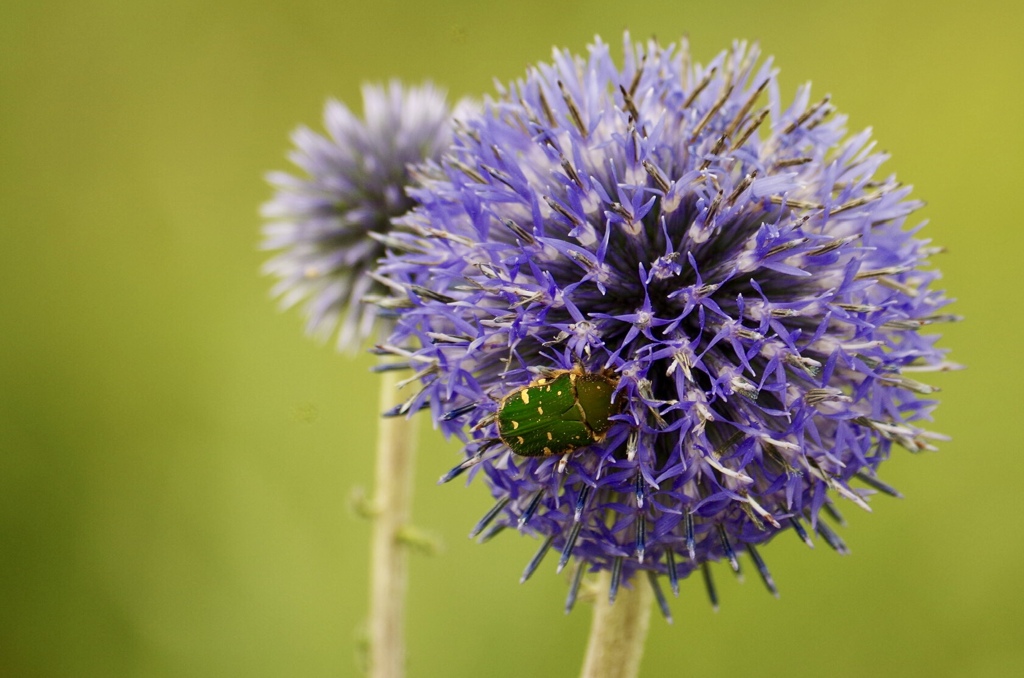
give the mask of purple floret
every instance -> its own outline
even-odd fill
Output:
[[[397,325],[388,349],[409,359],[423,387],[401,411],[428,408],[443,431],[465,441],[465,461],[445,477],[481,471],[499,505],[475,532],[510,527],[541,538],[543,547],[524,575],[529,576],[548,549],[624,582],[643,570],[678,581],[705,564],[747,551],[771,590],[775,589],[756,547],[786,528],[806,537],[806,523],[839,551],[846,548],[819,515],[838,500],[864,507],[873,490],[896,492],[874,477],[894,443],[915,452],[932,449],[932,434],[913,423],[930,415],[933,388],[916,380],[915,372],[950,368],[923,326],[953,318],[940,312],[948,299],[930,287],[939,276],[926,260],[937,251],[904,224],[920,205],[894,177],[878,175],[886,155],[874,152],[868,131],[850,137],[827,97],[814,104],[805,85],[788,106],[781,102],[773,63],[741,43],[704,65],[691,64],[686,45],[635,44],[627,37],[621,70],[599,40],[583,58],[560,50],[461,123],[453,146],[439,163],[420,167],[424,185],[411,193],[417,202],[378,272],[391,281]],[[605,440],[562,457],[525,458],[498,442],[493,416],[500,399],[551,369],[613,370],[622,408]]]
[[[292,136],[295,148],[288,157],[305,175],[298,177],[281,171],[268,174],[268,180],[275,189],[274,197],[261,208],[265,219],[263,249],[279,251],[263,268],[278,280],[272,291],[286,308],[303,303],[308,332],[325,339],[337,333],[337,348],[355,350],[371,332],[377,311],[363,301],[366,296],[383,292],[384,288],[368,275],[385,250],[383,235],[390,229],[390,219],[405,213],[413,204],[405,192],[411,182],[410,165],[437,158],[451,140],[450,116],[444,93],[429,85],[408,88],[393,80],[387,88],[369,85],[363,87],[364,119],[360,119],[338,100],[327,101],[323,117],[327,137],[301,126]]]

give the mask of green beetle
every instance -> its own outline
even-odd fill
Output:
[[[514,391],[501,399],[496,416],[499,439],[516,454],[531,457],[565,454],[603,440],[613,423],[610,418],[619,412],[620,405],[611,398],[619,380],[610,371],[588,372],[579,367],[570,370],[560,370]]]

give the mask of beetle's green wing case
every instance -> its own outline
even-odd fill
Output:
[[[512,393],[503,400],[498,411],[498,428],[501,439],[514,453],[525,456],[544,456],[563,453],[588,444],[593,441],[592,434],[583,420],[583,413],[577,405],[573,376],[569,373],[564,373],[544,383],[535,383]]]

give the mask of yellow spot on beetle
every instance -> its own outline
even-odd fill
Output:
[[[548,431],[549,432],[546,432],[547,439],[550,441],[553,439],[552,432]]]
[[[542,407],[538,407],[537,410],[539,415],[543,415],[544,413],[543,409]]]
[[[553,453],[552,452],[550,448],[545,446],[543,449],[544,454],[546,455],[550,455]]]
[[[513,421],[511,422],[512,424],[513,430],[518,429],[519,425],[519,422],[517,421]]]
[[[526,444],[525,443],[525,441],[523,437],[521,436],[517,436],[517,440],[520,445]]]
[[[521,392],[521,398],[524,404],[529,404],[529,389],[523,389]]]

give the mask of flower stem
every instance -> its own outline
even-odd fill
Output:
[[[651,589],[639,578],[634,578],[633,588],[620,588],[614,605],[610,603],[607,594],[612,577],[608,571],[602,571],[598,579],[597,592],[598,597],[594,605],[593,620],[581,678],[637,678],[649,624],[651,604],[653,596]]]
[[[407,582],[407,549],[402,540],[402,531],[408,526],[410,512],[417,423],[403,416],[379,419],[375,488],[373,501],[374,519],[372,534],[370,572],[369,671],[370,678],[402,678],[405,670],[404,619]],[[389,371],[382,375],[380,400],[381,412],[395,405],[399,372]]]

